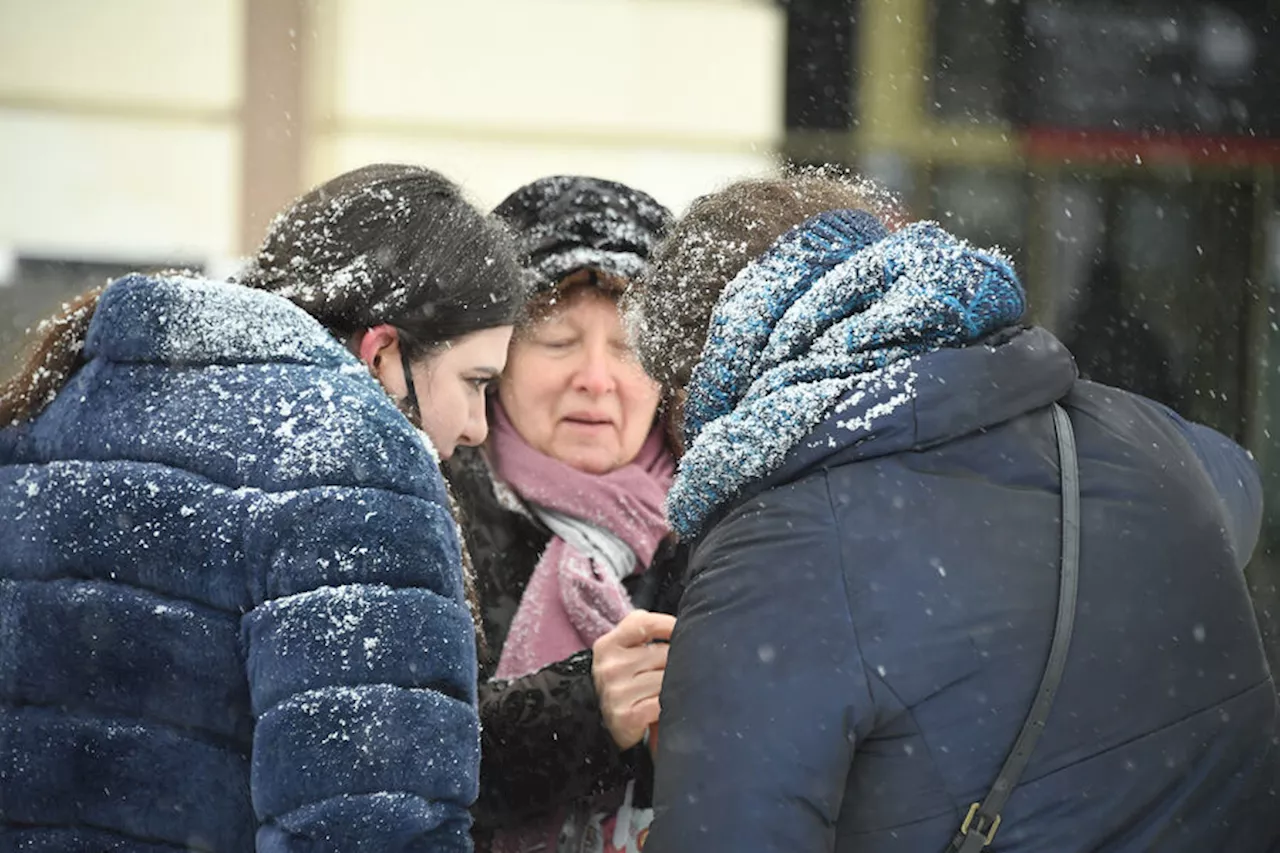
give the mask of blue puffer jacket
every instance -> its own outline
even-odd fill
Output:
[[[767,475],[744,485],[707,517],[694,551],[664,680],[651,853],[736,851],[942,853],[972,804],[986,795],[1022,724],[1044,668],[1054,623],[1060,568],[1060,481],[1050,404],[1061,400],[1071,416],[1079,445],[1083,528],[1079,603],[1069,663],[1044,734],[990,848],[1001,853],[1201,853],[1209,850],[1254,853],[1280,848],[1280,713],[1242,573],[1257,539],[1261,507],[1259,478],[1251,459],[1231,441],[1141,397],[1078,380],[1071,355],[1045,330],[1014,328],[974,345],[942,348],[901,362],[846,395]],[[768,457],[776,431],[740,431],[739,456]],[[727,468],[695,488],[718,494],[737,474]],[[726,363],[741,364],[752,331],[742,326]],[[913,289],[928,278],[919,270],[906,276]],[[917,251],[904,268],[935,256]]]
[[[426,446],[358,363],[312,319],[282,299],[233,285],[131,276],[110,286],[102,297],[85,347],[88,362],[35,421],[0,432],[0,846],[28,851],[175,850],[250,851],[284,851],[470,850],[468,806],[476,794],[479,762],[474,635],[463,593],[458,542],[441,478]]]

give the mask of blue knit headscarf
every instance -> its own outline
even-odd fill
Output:
[[[689,384],[685,413],[686,451],[667,501],[671,527],[686,538],[698,534],[707,518],[750,483],[778,470],[789,452],[848,396],[877,404],[846,425],[851,430],[867,429],[866,418],[885,413],[915,398],[909,359],[935,350],[972,344],[1021,320],[1026,296],[1008,261],[997,253],[977,250],[931,223],[914,223],[892,234],[871,213],[838,209],[820,214],[783,235],[727,285],[711,317],[707,341]]]

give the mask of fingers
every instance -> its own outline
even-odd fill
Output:
[[[639,672],[645,672],[653,670],[663,671],[666,667],[669,653],[669,645],[662,643],[657,643],[641,647],[630,651],[634,656],[634,671]]]
[[[627,615],[616,627],[599,639],[595,645],[598,647],[602,644],[608,646],[631,647],[644,645],[655,640],[669,640],[675,624],[675,617],[669,615],[637,610]]]
[[[649,673],[636,680],[645,682],[641,696],[635,701],[630,701],[632,690],[628,687],[609,697],[602,696],[601,709],[605,725],[620,748],[628,749],[640,742],[646,729],[658,720],[660,708],[661,673]],[[629,698],[623,699],[623,693]]]
[[[634,617],[635,622],[643,629],[643,637],[635,645],[655,641],[669,641],[675,626],[676,618],[668,614],[654,613],[647,611],[635,611],[628,617]]]
[[[659,711],[659,696],[670,646],[663,640],[669,640],[676,621],[672,616],[644,611],[633,611],[593,645],[592,675],[605,724],[619,747],[627,749],[640,742],[646,729],[657,720]]]
[[[641,736],[643,738],[643,730],[658,722],[661,710],[659,696],[654,696],[634,705],[631,710],[632,718],[640,722]]]
[[[662,642],[638,647],[621,648],[606,646],[596,648],[593,654],[592,670],[598,693],[612,683],[629,679],[640,673],[665,670],[670,646]]]
[[[607,681],[611,675],[631,675],[652,670],[660,670],[665,668],[669,653],[669,648],[667,644],[656,643],[651,645],[618,649],[606,649],[604,654],[598,658],[596,668],[602,672]]]
[[[637,704],[657,697],[661,691],[663,672],[657,671],[644,673],[617,685],[610,687],[606,696],[602,696],[602,704],[608,704],[618,711],[623,711]]]

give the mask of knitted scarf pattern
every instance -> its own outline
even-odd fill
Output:
[[[916,398],[911,360],[932,351],[972,345],[1020,320],[1026,308],[1025,293],[1008,259],[995,250],[978,250],[930,222],[916,222],[892,234],[871,213],[839,209],[820,214],[783,235],[727,285],[710,320],[707,342],[689,383],[684,425],[687,448],[666,503],[671,528],[687,539],[698,535],[707,519],[753,482],[774,473],[805,436],[834,413],[857,412],[839,425],[856,434],[870,432],[874,422]]]

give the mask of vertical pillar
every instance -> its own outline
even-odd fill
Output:
[[[309,128],[306,93],[306,47],[310,42],[309,0],[244,0],[244,39],[241,129],[241,173],[239,249],[251,254],[260,243],[271,218],[303,191],[306,149]]]
[[[926,53],[928,42],[928,3],[924,0],[860,0],[859,43],[857,54],[861,65],[854,77],[860,88],[858,96],[862,150],[869,151],[891,148],[923,135],[926,130]]]
[[[1274,275],[1277,203],[1276,178],[1273,166],[1257,166],[1251,174],[1253,182],[1252,254],[1245,296],[1245,316],[1241,357],[1244,398],[1244,424],[1242,430],[1245,445],[1269,468],[1277,465],[1280,461],[1266,456],[1275,440],[1267,435],[1272,424],[1269,412],[1280,397],[1280,384],[1270,379],[1279,365],[1269,364],[1273,332],[1271,320],[1275,309],[1274,290],[1277,283]]]
[[[929,0],[860,0],[857,59],[859,120],[854,138],[861,171],[895,192],[914,211],[928,210],[931,202],[925,197],[927,168],[930,151],[926,141],[932,126],[925,109],[928,90],[925,65],[928,40]]]

